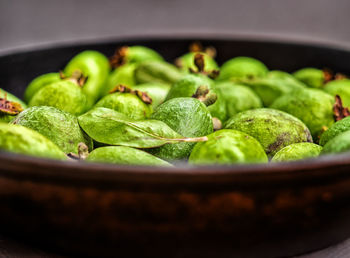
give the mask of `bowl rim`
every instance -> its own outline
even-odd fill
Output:
[[[181,164],[175,167],[166,167],[121,165],[102,163],[94,163],[70,161],[60,161],[7,152],[0,150],[0,175],[13,178],[31,178],[39,180],[52,179],[70,179],[74,181],[84,179],[89,181],[99,179],[105,182],[111,180],[142,183],[148,182],[159,183],[193,183],[243,183],[256,183],[266,176],[274,178],[278,182],[284,179],[289,180],[293,178],[299,180],[316,178],[315,176],[328,178],[337,174],[344,174],[344,167],[350,167],[350,152],[334,155],[326,155],[316,158],[297,161],[262,164],[248,164],[204,166],[196,166]],[[112,38],[63,43],[46,44],[39,49],[31,47],[23,48],[8,52],[0,53],[0,58],[8,57],[28,53],[72,47],[87,47],[91,45],[108,44],[119,44],[127,42],[173,40],[191,40],[195,39],[211,41],[246,41],[254,43],[266,43],[290,45],[298,47],[302,46],[349,52],[347,48],[334,45],[319,43],[313,43],[295,40],[267,39],[263,37],[240,37],[223,34],[206,34],[192,35],[186,34],[164,35],[131,36]],[[323,170],[316,175],[317,170]],[[333,168],[325,171],[325,168]]]

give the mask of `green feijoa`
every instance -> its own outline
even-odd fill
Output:
[[[118,67],[111,72],[107,80],[106,85],[103,89],[103,93],[102,94],[103,96],[108,94],[115,86],[120,85],[125,85],[131,87],[135,85],[136,85],[134,75],[137,64],[133,63],[131,64],[125,64],[121,66]]]
[[[325,91],[333,96],[339,95],[341,97],[343,105],[346,107],[350,107],[350,79],[342,79],[340,80],[334,80],[327,83],[324,87],[324,89]]]
[[[207,135],[213,132],[213,127],[212,118],[206,106],[200,101],[194,98],[175,98],[165,102],[157,107],[150,118],[162,121],[179,134],[186,137],[199,137]],[[182,142],[184,143],[172,144],[168,144],[152,150],[151,153],[165,160],[174,160],[187,159],[195,143]]]
[[[250,135],[259,141],[263,147],[267,155],[271,157],[278,151],[284,147],[294,143],[303,142],[312,142],[312,138],[309,129],[297,118],[287,113],[278,110],[267,108],[260,108],[258,109],[246,110],[235,115],[226,122],[225,129],[232,129],[244,132]]]
[[[0,149],[6,151],[21,154],[33,156],[63,160],[67,159],[65,154],[61,150],[58,146],[42,135],[35,131],[30,129],[23,126],[17,125],[12,124],[0,123]]]
[[[186,97],[190,97],[195,94],[196,91],[199,86],[206,86],[210,89],[211,85],[213,85],[213,81],[206,76],[201,74],[190,74],[185,76],[181,79],[182,80],[177,81],[171,88],[167,96],[166,100],[173,99],[171,98]]]
[[[339,153],[346,152],[350,151],[350,131],[346,131],[339,134],[333,138],[328,141],[323,147],[321,154],[326,154]]]
[[[104,93],[103,90],[105,86],[110,70],[110,65],[108,60],[106,56],[101,53],[97,51],[87,50],[80,53],[73,57],[67,65],[64,70],[64,74],[69,77],[78,71],[86,78],[84,85],[82,85],[82,91],[86,97],[86,109],[90,109],[100,96]]]
[[[30,82],[25,90],[24,95],[24,101],[28,103],[37,91],[46,86],[55,82],[57,82],[61,81],[61,78],[59,73],[49,73],[41,75],[40,75]]]
[[[117,91],[104,97],[99,101],[95,105],[95,107],[103,107],[115,110],[133,119],[139,120],[149,118],[153,110],[151,103],[152,103],[152,100],[146,93],[132,90],[124,86],[117,86],[115,90]]]
[[[28,106],[51,106],[70,113],[74,115],[78,115],[84,112],[86,108],[86,98],[80,87],[76,83],[69,81],[59,81],[46,86],[37,91],[30,101]]]
[[[3,89],[0,88],[0,99],[5,99],[11,102],[14,102],[19,103],[22,109],[26,109],[27,107],[26,103],[24,102],[20,99],[14,95],[8,92]]]
[[[93,150],[85,160],[91,162],[111,163],[115,164],[132,165],[161,166],[172,166],[171,164],[144,151],[137,149],[129,147],[121,146],[109,146],[107,147],[101,147]]]
[[[99,143],[111,145],[118,145],[139,148],[151,148],[161,146],[168,143],[191,142],[205,141],[208,138],[204,137],[190,138],[184,137],[172,129],[164,122],[157,120],[136,120],[129,118],[123,114],[111,109],[99,107],[91,110],[79,117],[78,120],[81,127],[92,139]]]
[[[146,83],[160,83],[167,84],[171,85],[179,80],[183,77],[183,73],[179,71],[177,67],[164,61],[147,61],[139,64],[135,70],[135,80],[137,84]]]
[[[194,61],[196,54],[200,54],[203,55],[204,61],[204,70],[207,71],[215,70],[219,69],[219,68],[216,62],[212,57],[205,53],[201,52],[190,52],[176,59],[175,62],[178,67],[184,71],[188,71],[191,69],[195,69],[197,68]]]
[[[268,77],[264,78],[258,78],[248,79],[240,82],[249,87],[259,96],[262,101],[264,106],[267,107],[273,103],[276,99],[295,90],[301,89],[305,88],[299,84],[290,83],[285,79],[271,77],[271,78]]]
[[[11,123],[24,126],[38,132],[50,140],[58,146],[63,152],[68,153],[78,153],[78,144],[81,142],[85,143],[92,151],[92,140],[89,138],[85,139],[85,137],[82,131],[79,126],[77,118],[73,115],[67,112],[58,109],[53,107],[43,106],[35,106],[27,109],[20,113]]]
[[[307,86],[306,84],[302,82],[297,79],[292,75],[286,72],[278,70],[273,70],[268,72],[267,77],[268,78],[274,79],[278,79],[282,80],[285,84],[289,85],[289,87],[298,88],[302,88]]]
[[[300,81],[304,83],[309,87],[316,88],[322,88],[326,80],[325,79],[325,74],[323,70],[318,69],[314,68],[311,68],[307,67],[309,68],[304,68],[297,71],[292,74]]]
[[[246,86],[237,84],[233,82],[220,82],[215,85],[215,89],[220,93],[224,100],[228,119],[237,113],[243,111],[262,107],[262,101],[253,90]]]
[[[350,117],[346,117],[336,122],[332,125],[328,129],[323,132],[320,138],[319,144],[322,146],[324,146],[327,142],[335,137],[341,133],[345,132],[350,130]]]
[[[329,94],[317,89],[306,88],[304,89],[296,90],[278,98],[270,107],[281,110],[293,115],[303,121],[310,130],[314,140],[316,141],[322,132],[324,127],[329,128],[334,122],[333,114],[333,110],[334,98]]]
[[[215,132],[207,136],[209,141],[198,143],[196,144],[191,153],[189,159],[189,163],[197,165],[220,164],[254,163],[267,163],[268,159],[260,143],[254,138],[243,132],[228,129],[224,129]]]
[[[313,143],[303,142],[301,143],[297,143],[289,145],[283,148],[276,153],[271,160],[271,162],[276,162],[291,161],[305,159],[310,158],[314,158],[319,156],[322,150],[322,146]]]
[[[146,92],[152,99],[152,107],[154,108],[156,107],[165,101],[167,95],[171,87],[171,86],[167,84],[157,83],[147,83],[143,84],[136,85],[132,88],[135,90],[140,90],[138,91]]]
[[[220,74],[217,80],[227,80],[244,79],[260,77],[264,77],[267,75],[268,71],[267,67],[260,61],[256,59],[249,57],[236,57],[227,61],[221,66],[220,70]]]
[[[110,63],[113,68],[116,68],[120,66],[125,64],[138,63],[146,61],[164,61],[163,57],[155,51],[154,50],[144,46],[125,46],[117,48],[114,54],[110,59]]]

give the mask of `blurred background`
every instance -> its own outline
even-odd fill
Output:
[[[255,38],[283,39],[289,41],[317,42],[350,48],[349,16],[350,0],[238,0],[234,1],[230,0],[175,0],[171,1],[161,0],[102,0],[98,1],[68,0],[50,0],[46,1],[32,0],[0,0],[0,52],[12,52],[16,49],[30,47],[39,48],[46,44],[69,43],[84,40],[90,41],[139,35],[171,35],[178,33],[194,35],[207,34],[233,35],[238,37]]]

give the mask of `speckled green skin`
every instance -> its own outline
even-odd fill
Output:
[[[304,88],[303,86],[295,83],[291,81],[286,78],[277,78],[274,76],[263,78],[258,78],[250,80],[245,80],[243,83],[249,87],[260,97],[262,101],[264,106],[267,107],[271,105],[276,99],[285,94],[288,94],[293,91]]]
[[[73,115],[69,113],[65,112],[53,107],[41,106],[36,107],[31,107],[25,110],[18,115],[11,123],[21,125],[36,131],[44,136],[60,147],[63,152],[68,153],[72,152],[74,153],[78,153],[78,144],[82,142],[89,146],[89,149],[92,150],[92,140],[86,135],[86,139],[82,131],[79,126],[77,118]]]
[[[165,100],[182,97],[190,97],[194,95],[198,87],[204,85],[208,87],[212,93],[217,94],[217,98],[216,102],[208,107],[209,110],[212,116],[217,118],[224,122],[227,116],[226,111],[225,102],[221,93],[217,92],[213,86],[214,82],[206,76],[199,74],[191,74],[184,77],[172,86]]]
[[[19,125],[0,123],[0,149],[6,151],[21,154],[33,156],[63,160],[67,159],[65,154],[61,151],[59,147],[42,135],[37,132],[25,127]]]
[[[137,84],[148,83],[150,82],[167,84],[171,85],[179,80],[183,77],[183,73],[179,71],[177,67],[164,61],[147,61],[139,64],[135,70],[135,80]]]
[[[94,107],[103,107],[115,110],[123,114],[132,119],[139,120],[149,118],[153,110],[151,105],[145,103],[137,96],[133,94],[129,93],[123,93],[118,92],[110,94],[104,97],[99,101],[98,101]]]
[[[37,91],[46,86],[55,82],[57,82],[61,81],[60,74],[58,73],[49,73],[41,75],[40,75],[30,82],[25,90],[24,95],[24,101],[28,103]]]
[[[254,163],[267,163],[268,159],[261,145],[257,140],[245,133],[235,130],[223,129],[208,135],[208,141],[197,143],[193,149],[189,158],[189,163],[197,165],[220,164]]]
[[[134,77],[134,73],[137,66],[137,64],[133,63],[131,64],[125,64],[117,68],[111,72],[108,78],[105,87],[104,85],[102,96],[107,95],[112,89],[118,85],[124,85],[130,87],[136,85],[136,82]]]
[[[280,150],[275,154],[271,160],[271,162],[276,162],[291,161],[318,157],[322,151],[322,147],[316,144],[312,143],[302,142],[304,143],[297,143],[289,145]]]
[[[129,46],[126,54],[125,61],[128,63],[137,63],[150,60],[161,61],[163,61],[164,60],[162,56],[152,49],[142,46]]]
[[[61,81],[53,83],[42,88],[33,96],[29,103],[29,107],[36,106],[51,106],[70,113],[74,115],[78,115],[83,113],[86,108],[86,98],[81,89],[78,85],[73,82],[69,81]]]
[[[154,108],[156,107],[165,101],[167,95],[171,87],[171,86],[167,84],[155,83],[146,83],[144,84],[140,84],[133,87],[131,87],[135,90],[138,90],[144,92],[146,92],[152,99],[152,107]]]
[[[339,95],[341,98],[344,107],[350,107],[350,80],[348,79],[343,79],[341,80],[335,80],[328,83],[324,86],[324,89],[325,91],[333,96]]]
[[[165,102],[157,107],[157,108],[150,118],[162,121],[175,131],[185,137],[196,137],[208,135],[213,132],[213,127],[212,118],[206,106],[198,100],[193,98],[175,98]],[[187,159],[195,143],[180,143],[176,144],[167,144],[149,151],[159,157],[166,160],[174,160]]]
[[[323,149],[321,153],[322,155],[325,154],[339,153],[346,152],[350,151],[350,131],[346,131],[341,133],[335,137],[329,140],[323,147]]]
[[[341,120],[336,122],[329,128],[324,132],[322,134],[320,138],[319,144],[322,146],[323,146],[330,140],[340,134],[346,131],[350,130],[350,117],[346,117]]]
[[[87,101],[86,106],[87,109],[91,108],[98,98],[103,95],[103,88],[105,87],[108,76],[109,76],[110,68],[109,62],[106,56],[97,51],[87,50],[89,51],[84,51],[73,57],[67,65],[64,70],[65,75],[69,77],[71,74],[77,70],[82,71],[83,75],[88,77],[85,83],[82,88],[83,92],[86,96]]]
[[[199,52],[190,52],[176,59],[176,63],[182,70],[187,72],[190,68],[196,70],[197,70],[197,68],[194,63],[194,59],[195,55],[199,53],[203,55],[204,59],[204,69],[205,71],[218,70],[219,68],[215,60],[211,57],[205,53]]]
[[[221,66],[220,70],[220,74],[217,80],[228,80],[243,79],[261,77],[265,77],[268,71],[267,67],[260,61],[256,59],[249,57],[236,57],[227,61]]]
[[[329,128],[334,122],[333,114],[333,110],[334,98],[330,95],[320,90],[316,89],[304,88],[306,89],[297,90],[283,96],[277,99],[270,107],[281,110],[291,114],[296,117],[303,121],[310,130],[313,137],[314,141],[317,141],[322,131],[322,127],[325,126]]]
[[[303,68],[293,73],[293,74],[295,77],[296,78],[302,82],[303,82],[308,86],[314,88],[320,88],[324,85],[325,79],[324,73],[322,70],[314,68]]]
[[[263,147],[267,155],[271,157],[278,151],[284,147],[294,143],[303,142],[312,142],[310,131],[300,120],[293,116],[281,111],[267,108],[262,108],[258,109],[255,109],[244,111],[235,115],[226,122],[225,129],[232,129],[244,132],[250,135],[259,141]]]
[[[251,89],[246,86],[241,85],[231,82],[223,82],[217,83],[214,87],[220,93],[223,98],[225,102],[227,116],[223,121],[242,111],[258,108],[262,107],[262,103],[260,98]]]
[[[167,162],[156,157],[144,151],[129,147],[121,146],[110,146],[108,147],[101,147],[94,150],[90,153],[86,160],[87,161],[92,162],[111,163],[115,164],[132,165],[161,166],[173,166]]]

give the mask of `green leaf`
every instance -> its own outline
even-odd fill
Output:
[[[182,136],[170,128],[168,125],[161,121],[155,120],[133,120],[118,112],[107,108],[98,107],[91,110],[78,118],[79,123],[83,130],[95,141],[111,145],[118,145],[139,148],[149,148],[158,147],[168,143],[192,142],[207,141],[207,136],[202,137],[188,138]]]

